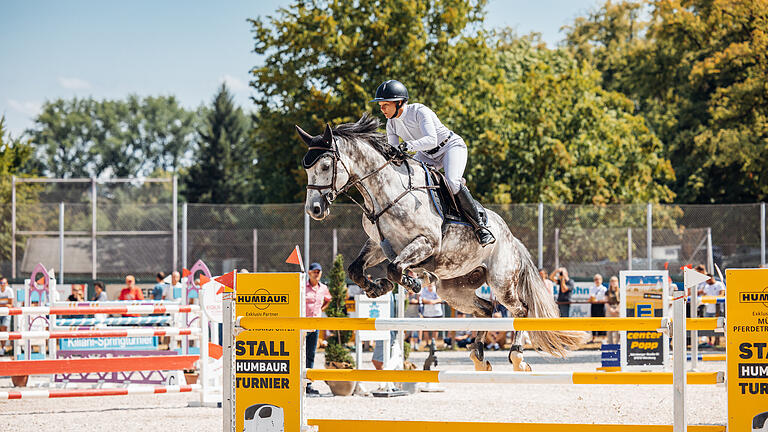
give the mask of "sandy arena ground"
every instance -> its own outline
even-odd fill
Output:
[[[516,422],[647,424],[672,424],[672,386],[648,385],[532,385],[526,386],[502,384],[441,384],[445,391],[441,393],[421,393],[395,398],[378,398],[358,396],[308,398],[306,404],[307,418]],[[222,431],[221,409],[208,408],[187,408],[187,402],[196,398],[194,393],[169,395],[143,395],[89,398],[43,399],[0,401],[0,431],[39,431],[44,430],[88,432],[148,431]],[[697,385],[688,387],[689,424],[725,424],[727,420],[727,400],[724,385]],[[600,351],[578,351],[565,361],[526,351],[526,358],[536,371],[594,371],[599,364]],[[438,351],[438,370],[473,370],[466,351]],[[511,370],[504,351],[486,353],[496,370]],[[700,370],[724,370],[725,362],[700,362]],[[420,367],[427,355],[423,352],[414,352],[410,359]],[[0,379],[0,390],[11,387],[10,379]],[[366,352],[364,368],[372,369],[370,361],[371,353]],[[316,383],[316,388],[325,393],[330,393],[325,383]],[[323,365],[323,356],[319,352],[316,364]]]

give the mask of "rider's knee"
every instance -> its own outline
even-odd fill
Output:
[[[461,187],[462,183],[462,179],[460,178],[450,178],[446,177],[446,182],[451,191],[454,195],[458,193]]]

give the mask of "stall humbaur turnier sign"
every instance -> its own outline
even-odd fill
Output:
[[[726,271],[726,299],[727,309],[726,324],[728,392],[728,421],[729,431],[768,431],[768,269],[734,269]]]
[[[301,331],[287,329],[242,331],[234,341],[235,366],[234,381],[236,409],[236,431],[253,432],[299,432],[302,408],[301,363],[304,356],[301,352]],[[302,317],[302,306],[301,273],[242,273],[236,275],[235,292],[236,316],[257,317]]]

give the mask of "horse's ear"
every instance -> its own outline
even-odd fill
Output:
[[[324,133],[323,137],[326,142],[330,146],[332,145],[333,139],[333,135],[332,130],[329,124],[327,124]]]
[[[311,145],[311,140],[312,142],[313,137],[302,129],[297,125],[295,125],[297,132],[307,146]]]

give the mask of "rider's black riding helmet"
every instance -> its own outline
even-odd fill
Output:
[[[375,94],[375,98],[369,102],[392,101],[397,101],[395,113],[392,117],[396,116],[402,106],[408,99],[408,92],[406,87],[400,82],[396,80],[388,80],[378,86]]]
[[[408,92],[406,87],[400,82],[396,80],[389,80],[379,85],[375,93],[375,98],[369,102],[408,100]]]

